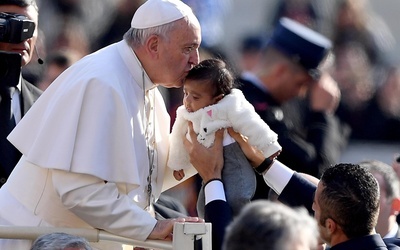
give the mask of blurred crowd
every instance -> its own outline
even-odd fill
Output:
[[[400,138],[400,112],[398,95],[400,90],[399,63],[393,56],[394,48],[396,42],[393,35],[382,17],[373,11],[368,0],[348,1],[350,0],[330,1],[296,0],[278,1],[273,17],[269,15],[266,19],[269,24],[265,34],[254,34],[243,38],[240,50],[242,60],[238,65],[239,70],[248,70],[257,58],[259,49],[269,35],[269,30],[273,29],[280,17],[285,16],[295,20],[327,36],[333,43],[332,54],[326,69],[339,86],[341,94],[341,99],[335,114],[351,129],[350,139],[384,142],[398,142]]]

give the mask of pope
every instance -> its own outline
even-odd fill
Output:
[[[23,155],[7,182],[0,190],[0,224],[24,226],[94,228],[102,229],[114,234],[138,240],[155,239],[170,239],[174,222],[179,221],[202,222],[199,218],[182,218],[166,220],[156,220],[152,204],[161,193],[167,158],[170,119],[163,100],[157,86],[180,87],[189,70],[200,61],[198,51],[201,41],[200,26],[190,7],[178,0],[147,0],[136,12],[123,40],[100,50],[83,58],[68,69],[55,80],[7,138]],[[0,240],[0,249],[30,249],[31,242],[27,240]],[[97,246],[103,250],[109,247]]]

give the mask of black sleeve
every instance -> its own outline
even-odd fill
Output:
[[[310,214],[313,214],[312,205],[316,188],[316,185],[306,179],[298,173],[294,173],[292,177],[289,182],[282,191],[278,198],[278,200],[287,205],[292,207],[303,206],[308,210]]]
[[[208,203],[205,207],[205,221],[212,223],[212,249],[217,250],[221,249],[226,229],[229,224],[232,220],[232,212],[230,207],[227,202],[220,200],[215,200]]]

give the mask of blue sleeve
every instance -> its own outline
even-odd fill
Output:
[[[278,199],[283,203],[292,207],[300,206],[304,206],[308,210],[310,214],[313,214],[312,205],[316,188],[316,185],[306,179],[298,173],[294,173],[292,177],[289,182],[282,191]]]
[[[221,249],[226,229],[229,224],[232,220],[232,212],[230,207],[226,201],[220,200],[215,200],[208,203],[205,207],[205,218],[206,222],[210,222],[212,225],[212,249],[217,250]]]

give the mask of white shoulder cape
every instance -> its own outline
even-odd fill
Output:
[[[12,132],[8,138],[25,156],[26,160],[40,167],[57,169],[96,176],[110,182],[124,183],[129,185],[129,190],[145,185],[145,180],[148,174],[148,159],[142,124],[143,100],[143,88],[142,71],[132,51],[125,42],[121,41],[84,58],[69,68],[55,80],[37,101]],[[169,130],[169,117],[162,97],[158,90],[155,90],[156,136],[158,155],[158,169],[157,186],[154,191],[157,197],[160,192],[167,159]],[[153,84],[147,79],[146,88]]]
[[[175,170],[191,168],[188,155],[184,147],[182,139],[187,132],[187,121],[192,121],[194,130],[198,135],[197,140],[205,146],[209,147],[213,144],[215,137],[215,133],[218,129],[231,127],[236,131],[247,137],[251,145],[256,146],[267,158],[281,149],[277,141],[277,135],[261,118],[255,111],[253,106],[246,100],[242,92],[237,89],[233,89],[231,94],[227,95],[216,104],[208,106],[195,112],[188,112],[183,105],[178,108],[176,117],[170,137],[170,151],[167,166]]]

